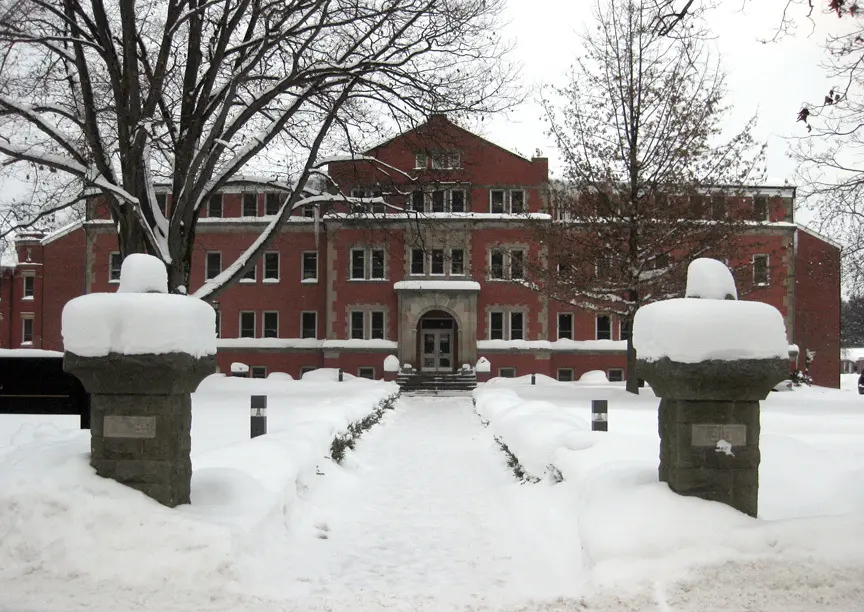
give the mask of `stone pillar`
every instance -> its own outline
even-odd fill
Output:
[[[637,374],[650,383],[655,393],[661,398],[658,420],[660,440],[659,479],[677,493],[724,503],[755,518],[758,510],[758,483],[760,420],[759,401],[765,398],[775,384],[787,376],[788,365],[785,359],[743,359],[731,361],[710,360],[696,363],[683,363],[664,358],[656,361],[637,360]]]
[[[191,460],[191,394],[205,377],[217,371],[215,356],[197,357],[184,353],[125,355],[114,353],[98,357],[82,357],[66,351],[63,368],[78,378],[91,395],[91,464],[100,476],[110,478],[144,493],[164,505],[171,507],[190,502]]]

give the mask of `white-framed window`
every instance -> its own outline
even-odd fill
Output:
[[[430,275],[439,276],[443,276],[445,273],[445,253],[444,249],[432,249],[430,253]]]
[[[415,153],[415,169],[426,169],[428,166],[429,156],[425,153]]]
[[[305,339],[309,338],[313,339],[317,338],[317,311],[305,311],[301,313],[301,330],[300,337]]]
[[[558,313],[557,318],[557,339],[573,339],[574,335],[574,318],[573,313]]]
[[[457,152],[438,152],[432,155],[432,169],[456,169],[460,167],[460,154]]]
[[[239,314],[239,338],[256,338],[256,313],[253,311],[241,311]]]
[[[753,263],[753,281],[756,286],[766,286],[770,283],[769,274],[769,256],[766,254],[755,254],[752,259]]]
[[[450,211],[456,213],[466,212],[466,204],[465,191],[461,189],[454,189],[449,191],[450,201]]]
[[[498,376],[502,378],[516,378],[516,367],[502,367],[504,368],[499,368],[498,372]]]
[[[257,261],[241,278],[239,282],[244,283],[255,283],[257,280]]]
[[[349,278],[352,280],[384,280],[386,276],[385,250],[381,249],[373,249],[352,249],[350,253],[350,261]]]
[[[557,371],[557,380],[561,382],[572,382],[574,379],[574,370],[571,368],[558,368]]]
[[[446,204],[446,191],[442,190],[433,190],[431,193],[431,213],[441,213],[446,212],[447,207]]]
[[[605,339],[610,340],[612,339],[611,326],[611,318],[607,315],[596,315],[596,328],[595,338],[599,340]]]
[[[623,369],[619,368],[610,368],[607,372],[607,379],[611,382],[622,382],[624,379],[624,373]]]
[[[762,195],[753,197],[753,213],[756,221],[770,221],[768,200],[767,196]]]
[[[525,190],[519,189],[513,189],[509,190],[503,189],[490,189],[489,194],[489,212],[495,214],[518,214],[526,211],[526,195]]]
[[[489,250],[489,278],[492,280],[520,280],[524,278],[525,255],[525,250],[520,248],[498,248]]]
[[[22,277],[23,283],[23,288],[22,299],[26,300],[30,300],[34,299],[35,293],[35,275],[31,274],[26,274]]]
[[[242,217],[257,217],[258,215],[257,193],[244,193],[242,197]]]
[[[262,315],[262,337],[267,338],[279,338],[279,315],[278,311],[264,311]]]
[[[266,252],[263,256],[263,277],[265,282],[270,281],[278,281],[280,278],[280,260],[278,252]]]
[[[223,216],[223,194],[219,193],[211,194],[208,200],[207,216],[210,218],[219,218]]]
[[[410,275],[420,276],[425,275],[425,263],[426,259],[424,249],[411,249]]]
[[[374,310],[352,310],[349,314],[349,319],[350,325],[349,334],[351,339],[385,339],[386,334],[385,323],[385,315],[384,311]]]
[[[262,378],[262,379],[267,377],[267,370],[266,366],[252,366],[250,369],[252,378]]]
[[[451,276],[461,276],[465,274],[464,259],[464,249],[451,249],[450,266],[450,272]]]
[[[30,314],[22,315],[22,344],[32,344],[34,339],[34,315]]]
[[[274,216],[279,213],[283,200],[282,194],[277,192],[269,192],[265,194],[265,215]]]
[[[109,255],[109,283],[119,283],[121,274],[122,264],[121,252],[111,252]]]
[[[520,311],[499,310],[501,311],[490,311],[489,316],[489,328],[488,339],[493,340],[520,340],[525,338],[525,313]]]
[[[302,260],[301,281],[305,283],[317,282],[318,278],[318,255],[317,251],[306,251],[302,253]]]
[[[426,207],[425,202],[426,198],[424,192],[420,190],[412,192],[411,196],[410,207],[411,210],[417,212],[425,213]]]
[[[375,380],[375,367],[358,367],[358,378],[365,378]]]
[[[205,256],[205,279],[208,280],[215,278],[222,270],[222,263],[221,252],[207,252]]]
[[[302,216],[308,218],[314,218],[316,211],[316,205],[313,203],[307,203],[302,206]]]

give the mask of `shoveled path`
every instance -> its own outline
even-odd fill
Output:
[[[533,606],[533,602],[549,602],[579,593],[583,567],[575,515],[562,509],[568,507],[556,489],[545,484],[523,486],[516,482],[490,432],[483,427],[468,398],[432,398],[402,398],[383,423],[364,435],[342,469],[335,466],[307,493],[301,516],[289,519],[292,533],[281,555],[257,560],[258,594],[291,603],[291,609],[373,610],[441,610]]]

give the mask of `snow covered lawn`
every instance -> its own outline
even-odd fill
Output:
[[[619,609],[700,610],[864,610],[864,410],[864,398],[853,392],[811,388],[772,393],[762,406],[759,520],[752,519],[721,504],[677,496],[657,479],[659,443],[656,409],[659,401],[648,388],[637,398],[623,392],[623,383],[601,384],[558,383],[542,376],[532,388],[527,377],[513,380],[495,379],[475,391],[478,412],[532,475],[543,476],[549,463],[560,469],[566,481],[553,487],[568,489],[577,506],[576,514],[588,579],[585,602],[589,609],[612,609],[620,596]],[[590,432],[591,399],[608,399],[609,433]],[[855,385],[844,379],[844,388]]]
[[[621,384],[558,383],[538,376],[538,386],[498,378],[476,390],[477,410],[491,423],[485,428],[469,398],[402,398],[338,465],[326,459],[332,437],[396,389],[392,384],[359,380],[336,383],[323,373],[318,381],[207,379],[193,399],[193,503],[170,511],[134,491],[95,476],[87,463],[88,433],[78,431],[75,417],[0,416],[0,610],[318,611],[577,610],[739,611],[864,611],[864,398],[855,392],[811,389],[772,394],[763,405],[760,519],[751,519],[722,505],[676,496],[657,480],[657,399],[648,391],[637,397],[626,395]],[[532,472],[542,474],[550,462],[563,471],[564,483],[518,484],[495,440],[497,434]],[[269,435],[249,441],[249,393],[269,394]],[[590,399],[609,399],[609,433],[590,432]]]

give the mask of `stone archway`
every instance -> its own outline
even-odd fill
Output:
[[[477,358],[476,338],[477,332],[477,298],[479,287],[466,289],[459,285],[452,283],[460,289],[449,290],[438,287],[433,291],[420,288],[397,288],[399,299],[399,343],[398,354],[401,363],[410,363],[419,371],[422,365],[418,360],[422,335],[421,320],[430,313],[437,312],[452,318],[454,330],[453,339],[453,370],[457,369],[464,363],[473,364]]]

